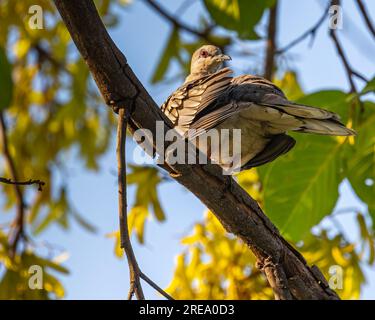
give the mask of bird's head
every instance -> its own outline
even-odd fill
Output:
[[[222,53],[219,47],[211,45],[204,45],[195,51],[192,57],[191,64],[191,70],[190,75],[187,79],[191,80],[198,77],[214,73],[222,67],[224,61],[231,60],[231,57]]]

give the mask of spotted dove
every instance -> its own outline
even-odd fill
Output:
[[[231,76],[232,72],[229,68],[222,68],[223,62],[232,58],[223,54],[219,48],[211,45],[206,45],[196,50],[192,57],[191,64],[191,73],[186,79],[183,85],[169,96],[161,108],[164,113],[172,122],[176,130],[182,135],[187,136],[189,128],[204,132],[211,129],[241,129],[241,149],[240,162],[237,169],[244,170],[270,162],[289,151],[295,144],[295,140],[285,133],[291,131],[336,136],[346,136],[355,135],[354,131],[342,124],[338,115],[326,110],[289,101],[281,90],[271,82],[261,77],[252,75]],[[219,164],[225,165],[224,160],[218,160]]]

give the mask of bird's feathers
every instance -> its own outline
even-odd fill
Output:
[[[245,170],[265,164],[272,161],[281,155],[286,153],[291,150],[294,146],[296,142],[293,138],[285,134],[279,134],[272,137],[270,141],[262,151],[241,167],[241,170]]]
[[[223,128],[234,125],[248,133],[253,131],[255,135],[269,142],[251,159],[242,164],[242,169],[253,167],[271,161],[290,150],[295,144],[294,139],[286,135],[286,131],[292,131],[340,136],[348,136],[356,133],[352,130],[347,128],[341,123],[338,115],[328,110],[296,103],[289,101],[278,87],[271,82],[261,77],[250,75],[245,75],[233,78],[229,75],[233,72],[228,68],[224,68],[211,75],[204,75],[186,83],[173,93],[162,106],[162,110],[175,125],[178,130],[183,134],[189,129],[197,129],[196,133],[188,137],[193,139],[202,132],[218,127]],[[253,142],[246,141],[246,135],[240,145]]]
[[[295,103],[287,100],[284,94],[278,87],[268,80],[255,76],[246,75],[238,77],[232,78],[230,85],[210,104],[200,107],[191,124],[191,128],[196,129],[201,128],[207,130],[219,124],[235,114],[239,112],[246,118],[266,122],[272,128],[279,128],[284,131],[294,131],[332,135],[353,135],[354,131],[347,128],[341,123],[338,115],[325,109]],[[270,133],[275,133],[273,129]]]
[[[232,78],[228,76],[233,72],[228,68],[224,68],[211,75],[206,76],[198,79],[186,82],[171,95],[170,95],[161,108],[162,110],[174,124],[183,130],[187,130],[198,112],[214,102],[222,92],[226,90],[229,85]]]

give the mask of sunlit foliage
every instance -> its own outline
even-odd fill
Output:
[[[30,1],[5,0],[0,2],[0,111],[6,122],[9,147],[20,180],[35,178],[47,182],[41,193],[32,187],[23,189],[26,206],[26,236],[21,239],[15,257],[11,258],[9,240],[13,225],[7,222],[0,230],[0,299],[39,299],[62,298],[65,292],[60,279],[61,275],[69,273],[56,253],[45,256],[38,251],[38,235],[54,224],[68,230],[73,220],[89,231],[95,231],[85,213],[78,213],[69,196],[69,170],[66,159],[73,159],[86,170],[99,170],[99,158],[108,150],[114,127],[114,114],[103,103],[84,63],[78,54],[52,2],[46,0]],[[369,80],[357,94],[334,90],[323,90],[305,95],[299,81],[299,70],[288,69],[277,59],[275,83],[281,87],[289,99],[326,108],[340,114],[344,123],[358,131],[358,136],[351,139],[296,135],[297,147],[285,156],[266,166],[239,174],[236,179],[260,204],[282,233],[303,253],[309,264],[316,264],[329,280],[331,266],[339,266],[343,272],[342,289],[336,289],[342,298],[357,299],[365,282],[364,265],[373,266],[375,253],[374,237],[375,221],[375,103],[370,99],[375,89],[375,79]],[[211,213],[206,213],[203,220],[195,224],[192,231],[181,240],[183,250],[176,258],[175,271],[167,291],[177,299],[272,299],[273,295],[262,274],[255,266],[255,258],[243,243],[227,233]],[[173,62],[177,63],[178,71],[174,78],[182,79],[188,71],[190,55],[204,43],[210,42],[231,53],[238,52],[253,40],[263,41],[265,35],[258,28],[265,14],[276,1],[220,0],[202,0],[202,13],[196,35],[185,37],[186,30],[174,24],[150,79],[154,85],[167,80]],[[146,225],[151,216],[160,222],[165,220],[168,203],[161,205],[157,188],[165,180],[157,167],[131,166],[127,182],[136,189],[134,204],[129,213],[129,230],[140,243],[147,242]],[[360,237],[353,244],[340,228],[322,226],[322,221],[336,219],[334,208],[339,196],[339,186],[344,180],[348,180],[356,195],[369,207],[367,212],[353,212]],[[127,0],[96,0],[96,4],[107,27],[117,27],[120,6],[129,5]],[[33,30],[28,27],[29,7],[36,4],[42,6],[46,18],[43,30]],[[17,203],[13,186],[0,184],[2,210],[14,213]],[[28,290],[29,269],[30,265],[40,265],[44,271],[44,290]],[[1,153],[0,177],[9,177],[10,169]],[[118,232],[114,232],[116,256],[121,257]]]
[[[76,210],[74,204],[70,202],[68,181],[70,168],[66,166],[67,159],[75,159],[78,165],[91,170],[98,170],[98,159],[108,148],[114,127],[114,116],[104,105],[84,63],[71,42],[70,36],[53,3],[47,0],[29,1],[6,0],[0,2],[0,39],[1,109],[8,128],[6,133],[11,155],[17,171],[18,180],[41,179],[46,183],[42,193],[31,187],[25,190],[27,232],[37,235],[53,224],[57,224],[66,230],[73,220],[89,231],[95,231],[94,227]],[[5,263],[4,256],[0,260],[7,268],[6,272],[1,271],[0,286],[1,298],[49,298],[52,291],[58,299],[64,296],[64,291],[58,279],[45,272],[45,291],[26,290],[24,281],[28,275],[26,267],[29,263],[45,265],[28,243],[27,238],[22,238],[24,248],[18,251],[13,262]],[[107,26],[116,26],[118,16],[114,12],[114,6],[123,5],[113,1],[95,1]],[[43,10],[44,22],[43,29],[34,30],[29,27],[29,8],[34,5],[39,5]],[[2,211],[12,210],[16,204],[15,194],[12,186],[1,184],[2,202]],[[0,176],[10,177],[9,166],[1,165]],[[7,68],[6,61],[11,71],[11,77],[4,77]],[[6,255],[5,241],[0,247]],[[2,164],[7,162],[2,158]]]

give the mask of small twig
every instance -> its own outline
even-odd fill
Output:
[[[357,89],[353,79],[353,75],[354,75],[353,71],[345,54],[340,42],[339,41],[337,37],[336,33],[334,29],[330,29],[330,35],[335,45],[338,54],[341,59],[342,62],[345,69],[348,81],[350,85],[350,92],[353,93],[357,93]]]
[[[348,59],[345,54],[344,50],[337,36],[336,31],[335,29],[330,29],[330,30],[329,34],[333,41],[336,48],[336,50],[344,66],[350,86],[350,93],[357,93],[357,89],[353,78],[354,76],[366,82],[368,81],[365,77],[351,67]],[[340,0],[331,0],[330,6],[331,5],[340,5]]]
[[[132,247],[129,235],[127,217],[127,195],[126,188],[127,184],[126,179],[126,156],[125,152],[126,140],[126,134],[128,118],[123,108],[120,108],[118,117],[117,138],[117,147],[116,151],[117,153],[118,173],[119,211],[120,233],[121,248],[123,248],[127,257],[130,275],[130,288],[128,297],[130,300],[134,292],[137,297],[140,301],[145,299],[140,281],[140,275],[141,273]]]
[[[363,0],[356,0],[356,2],[362,15],[365,22],[370,32],[375,39],[375,29],[371,21],[371,19],[368,14],[365,6],[362,1]]]
[[[313,40],[318,30],[322,24],[327,15],[330,6],[328,6],[326,10],[324,10],[323,14],[315,24],[310,28],[298,37],[292,41],[284,47],[276,51],[276,55],[279,55],[284,53],[302,41],[309,36],[311,36]]]
[[[161,288],[153,281],[142,272],[141,273],[141,278],[145,281],[158,292],[163,296],[169,300],[175,300],[172,297]]]
[[[274,71],[275,56],[276,48],[276,38],[277,16],[277,11],[278,3],[277,0],[275,4],[270,10],[269,15],[268,32],[267,39],[266,56],[265,58],[264,77],[269,80],[272,80],[273,75]]]
[[[336,216],[339,215],[350,213],[356,213],[361,212],[361,209],[357,207],[345,207],[347,208],[342,208],[338,210],[333,212],[332,215]]]
[[[347,240],[347,235],[344,228],[340,222],[339,219],[338,221],[334,215],[329,215],[328,217],[332,223],[333,225],[336,229],[341,235],[345,242],[349,243],[351,242]]]
[[[129,112],[123,108],[119,108],[118,115],[117,140],[117,146],[116,150],[117,154],[118,170],[119,207],[120,235],[120,240],[121,246],[124,250],[128,260],[130,276],[130,286],[128,294],[128,300],[132,300],[134,293],[140,301],[145,299],[140,281],[141,277],[145,281],[152,287],[169,300],[173,300],[173,298],[157,285],[140,270],[131,243],[128,229],[127,212],[127,195],[126,188],[127,184],[126,177],[126,155],[125,151],[126,141],[126,133],[129,115]]]
[[[15,219],[13,223],[13,231],[10,232],[10,238],[9,242],[10,246],[10,257],[13,259],[15,255],[19,241],[24,235],[24,225],[25,207],[23,195],[22,191],[19,184],[14,184],[14,188],[16,195],[17,211]],[[3,114],[4,113],[0,112],[0,130],[1,140],[3,148],[3,153],[8,167],[10,172],[11,180],[18,181],[18,177],[14,161],[9,151],[7,133],[7,129]]]
[[[361,80],[365,82],[366,82],[370,81],[364,76],[357,71],[352,69],[351,72],[352,70],[352,75],[355,76]]]
[[[48,60],[55,68],[65,72],[65,73],[70,74],[70,73],[64,64],[63,64],[58,61],[52,56],[50,52],[43,48],[40,44],[36,44],[33,48],[35,49],[39,56],[39,60]]]
[[[176,17],[177,16],[180,16],[185,13],[188,8],[193,4],[196,2],[193,0],[185,0],[178,8],[175,12]]]
[[[331,29],[329,33],[332,40],[336,48],[336,50],[342,62],[345,69],[348,81],[350,85],[350,93],[355,94],[355,98],[352,102],[352,107],[355,108],[355,100],[356,100],[360,109],[361,113],[364,111],[364,105],[359,96],[357,88],[354,81],[354,77],[357,77],[367,83],[367,79],[351,67],[348,59],[345,54],[344,50],[337,36],[335,29]],[[330,5],[340,5],[340,0],[331,0]]]
[[[10,179],[2,177],[0,177],[0,182],[2,183],[14,185],[30,185],[37,184],[38,186],[38,190],[42,192],[42,188],[45,184],[46,183],[41,180],[36,180],[30,179],[26,181],[14,181]]]
[[[140,277],[146,282],[153,288],[166,298],[169,300],[174,300],[171,296],[162,289],[156,284],[148,277],[143,273],[141,271]]]
[[[128,294],[127,299],[128,300],[132,300],[133,297],[135,292],[135,288],[134,281],[130,281],[130,285]]]
[[[209,28],[204,32],[201,31],[193,28],[177,19],[177,18],[173,16],[157,3],[156,1],[152,0],[144,0],[145,4],[146,3],[162,16],[167,20],[173,24],[176,28],[183,30],[201,38],[213,44],[215,44],[211,38],[209,36],[209,32],[211,28]]]

